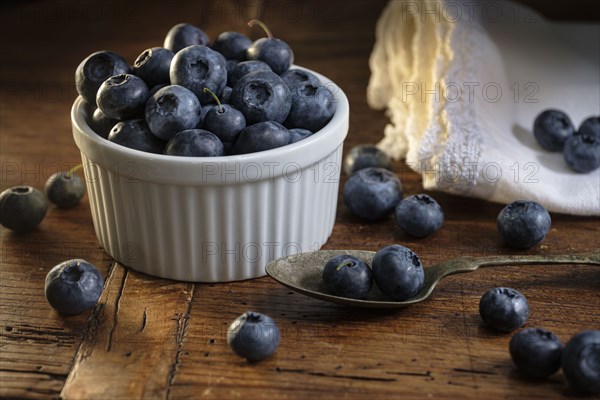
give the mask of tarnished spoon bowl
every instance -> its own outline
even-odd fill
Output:
[[[322,281],[322,271],[327,261],[336,255],[349,254],[359,258],[371,265],[375,252],[359,250],[324,250],[299,254],[274,260],[269,263],[266,268],[267,274],[284,286],[298,292],[318,299],[351,306],[377,308],[398,308],[421,302],[429,298],[436,286],[444,277],[455,274],[471,272],[481,267],[535,264],[583,264],[600,265],[600,248],[587,253],[572,255],[523,255],[476,257],[461,257],[425,268],[425,282],[421,291],[413,298],[403,301],[393,301],[382,294],[375,284],[365,299],[361,300],[335,296],[328,293]]]

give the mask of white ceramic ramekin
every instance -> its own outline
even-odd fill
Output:
[[[335,115],[328,125],[308,138],[288,146],[251,154],[212,158],[167,156],[141,152],[112,143],[95,134],[86,122],[89,115],[84,101],[80,97],[74,102],[71,115],[74,139],[81,152],[95,232],[102,246],[114,259],[134,269],[151,275],[185,281],[206,282],[242,280],[265,275],[264,268],[270,260],[295,253],[319,249],[331,234],[335,218],[341,165],[342,143],[348,132],[349,106],[345,93],[323,76],[316,74],[334,93],[337,104]]]

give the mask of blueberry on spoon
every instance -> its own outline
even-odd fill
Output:
[[[261,21],[255,19],[248,21],[248,26],[251,27],[258,24],[267,34],[267,38],[261,38],[252,43],[246,52],[246,60],[261,60],[268,64],[275,73],[281,74],[288,70],[291,65],[293,64],[294,56],[292,51],[288,44],[280,39],[274,38],[268,27]]]
[[[328,291],[332,294],[336,296],[360,299],[364,298],[371,288],[373,281],[372,272],[368,265],[362,260],[356,257],[345,254],[332,257],[326,264],[322,273],[322,279]]]
[[[204,91],[211,94],[214,98],[217,104],[208,111],[204,118],[204,129],[205,129],[213,133],[224,143],[231,143],[235,142],[239,134],[246,126],[246,121],[242,113],[230,105],[221,103],[217,95],[212,92],[206,87]]]

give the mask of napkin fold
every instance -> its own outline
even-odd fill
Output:
[[[587,117],[600,114],[600,24],[575,24],[551,23],[530,9],[509,1],[473,1],[439,0],[403,1],[391,0],[382,14],[376,26],[376,42],[370,58],[371,76],[367,91],[368,104],[375,109],[385,109],[390,119],[379,147],[396,159],[405,158],[407,165],[422,175],[424,188],[506,203],[520,199],[536,200],[550,211],[579,215],[600,215],[600,170],[585,174],[574,173],[566,164],[561,153],[549,153],[538,145],[532,133],[533,121],[540,112],[548,108],[564,109],[576,127]]]

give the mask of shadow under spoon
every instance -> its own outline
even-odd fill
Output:
[[[577,264],[600,265],[600,248],[588,253],[569,255],[521,255],[476,257],[461,257],[425,268],[425,281],[422,290],[413,298],[403,301],[392,301],[380,292],[375,284],[365,299],[354,299],[336,296],[329,294],[322,281],[322,271],[328,260],[337,255],[348,254],[359,258],[371,265],[375,252],[359,250],[323,250],[298,254],[274,260],[269,263],[266,268],[267,274],[281,284],[297,292],[319,299],[349,306],[377,308],[398,308],[421,302],[430,297],[437,284],[444,278],[450,275],[471,272],[481,267],[535,264]]]

